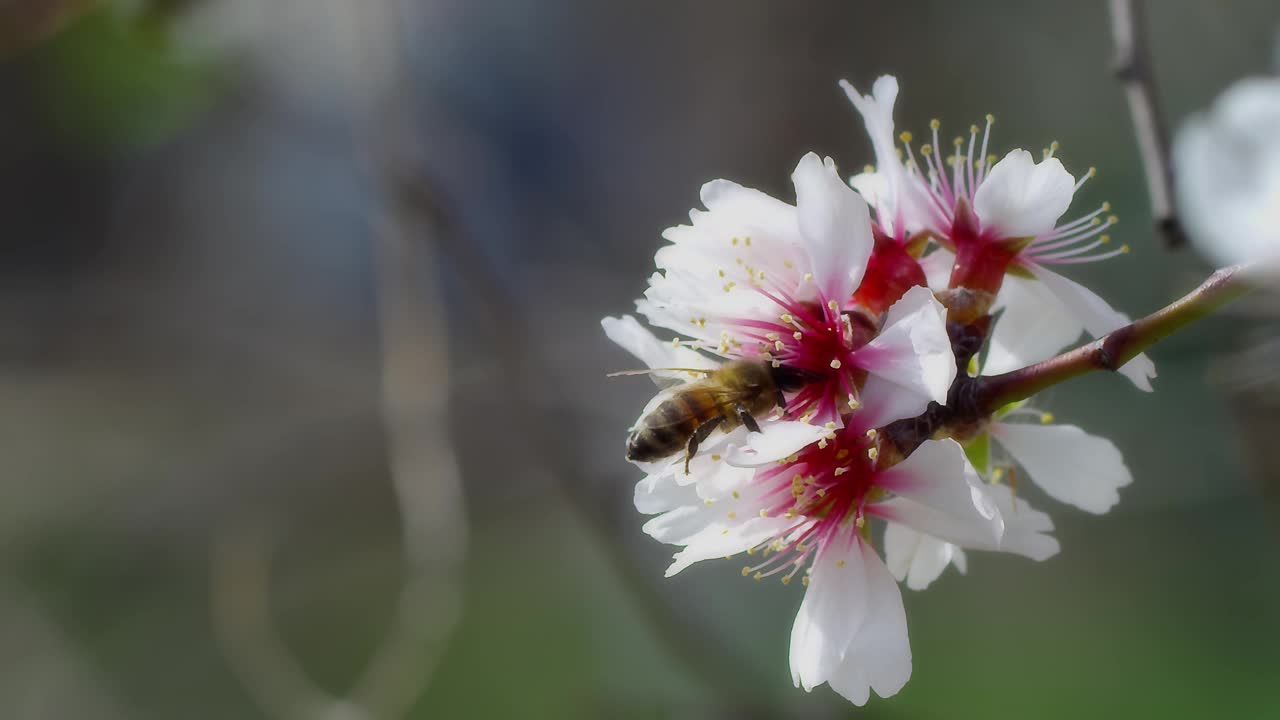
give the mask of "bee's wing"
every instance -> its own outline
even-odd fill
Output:
[[[705,369],[691,368],[651,368],[640,370],[630,370],[608,373],[606,377],[614,377],[636,375],[649,375],[658,386],[664,388],[674,388],[703,378],[715,370],[712,368]]]

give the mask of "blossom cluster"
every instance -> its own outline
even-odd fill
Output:
[[[935,119],[925,144],[915,145],[911,133],[894,134],[895,77],[881,77],[867,96],[841,83],[870,135],[875,164],[847,179],[832,160],[806,154],[793,172],[794,205],[723,179],[706,183],[689,225],[668,229],[637,313],[675,338],[662,341],[632,315],[602,321],[607,335],[654,370],[655,381],[672,386],[651,401],[634,430],[639,433],[655,408],[727,362],[750,362],[805,378],[782,395],[773,411],[725,425],[701,439],[694,454],[632,460],[648,474],[636,487],[635,507],[651,517],[643,531],[662,542],[678,546],[668,577],[702,560],[743,556],[742,575],[806,586],[789,645],[794,684],[808,691],[825,683],[856,705],[897,693],[911,676],[911,652],[899,582],[914,590],[926,588],[950,566],[965,572],[968,550],[1002,551],[1041,561],[1059,552],[1050,517],[1019,496],[1013,478],[1026,477],[1053,499],[1097,514],[1111,509],[1132,477],[1115,445],[1021,402],[920,433],[921,420],[964,399],[957,389],[977,376],[1007,373],[1046,359],[1086,334],[1101,336],[1129,322],[1127,317],[1055,269],[1123,254],[1106,233],[1115,221],[1106,203],[1072,219],[1060,220],[1094,170],[1073,178],[1049,147],[1038,161],[1025,149],[990,155],[993,117],[944,148]],[[1120,369],[1137,387],[1150,391],[1155,367],[1141,354]]]

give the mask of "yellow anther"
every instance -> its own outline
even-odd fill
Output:
[[[791,577],[790,575],[786,575],[781,578],[781,583],[784,585],[788,585],[791,581]]]
[[[766,275],[765,276],[765,271],[762,270],[757,273],[758,280],[764,280]]]
[[[1103,234],[1099,238],[1099,242],[1102,244],[1108,244],[1111,240],[1111,236]]]
[[[737,284],[733,281],[728,281],[723,287],[723,291],[727,293],[731,291]]]
[[[792,333],[792,335],[795,340],[802,340],[803,338],[803,333],[800,331],[796,331]]]
[[[813,274],[811,273],[805,273],[803,277],[803,282],[809,282],[813,280]]]
[[[842,460],[850,454],[848,449],[842,449],[837,452],[837,460]]]
[[[736,491],[732,491],[732,497],[735,499],[740,499],[740,494],[739,492],[735,490]]]
[[[772,360],[771,364],[773,368],[779,368],[781,367],[781,363],[777,360]]]
[[[818,441],[818,446],[820,449],[824,449],[827,447],[828,443],[827,439],[823,438]]]
[[[710,499],[706,499],[705,501],[704,499],[704,504],[709,506],[713,504],[715,500]]]
[[[995,116],[989,113],[985,115],[985,120],[987,124],[994,124],[995,120]]]
[[[845,567],[845,561],[843,560],[838,560],[836,563],[836,567],[841,568]]]
[[[744,265],[743,259],[739,257],[740,258],[735,258],[735,260],[736,264],[740,265]]]
[[[863,167],[864,173],[870,174],[875,172],[875,168],[874,165],[868,164]]]
[[[774,344],[775,350],[781,351],[785,349],[785,345],[781,340],[777,340]]]
[[[727,517],[730,519],[736,519],[737,515],[735,511],[731,511],[727,513]]]
[[[862,529],[866,524],[864,516],[858,515],[855,519],[855,524],[857,528]]]
[[[1088,177],[1093,178],[1091,177],[1096,177],[1097,173],[1096,167],[1091,166],[1087,172]]]
[[[1051,141],[1049,148],[1051,152],[1056,152],[1060,147],[1059,141]]]
[[[825,427],[830,430],[832,430],[836,428],[836,423],[833,421],[829,421],[825,423]]]
[[[767,509],[761,509],[759,514],[761,518],[765,518],[769,517]]]
[[[1003,468],[996,468],[991,472],[990,477],[992,483],[999,483],[1002,478],[1004,474]]]
[[[753,577],[754,580],[758,581],[762,580],[763,576],[761,572],[756,572]]]
[[[801,581],[802,585],[806,587],[810,584],[810,579],[808,575],[803,575]]]
[[[941,126],[941,121],[937,118],[932,118],[929,123],[931,130],[938,130]]]
[[[735,236],[735,237],[731,238],[731,245],[732,245],[736,246],[739,242],[739,238]]]
[[[875,446],[867,449],[867,455],[869,459],[873,460],[877,459],[878,455],[878,450]]]
[[[765,334],[766,339],[772,341],[776,341],[780,339],[779,333],[775,332],[769,332]]]
[[[751,572],[751,568],[747,566],[743,566],[741,573],[743,577],[749,576]],[[752,550],[748,550],[749,555]]]
[[[837,467],[834,471],[834,476],[839,476],[848,472],[848,467]]]
[[[1127,254],[1131,251],[1129,245],[1126,244],[1121,246],[1120,251],[1123,254]]]
[[[1101,224],[1102,220],[1096,217],[1090,221],[1090,225],[1093,226],[1097,226]]]
[[[780,316],[781,321],[789,324],[794,323],[794,318],[790,313],[785,313]]]
[[[726,275],[725,271],[722,269],[718,269],[718,276],[722,278],[724,278]]]
[[[805,484],[810,485],[814,485],[816,482],[816,476],[810,474],[805,480]]]
[[[749,247],[751,244],[751,240],[750,236],[746,236],[745,238],[744,236],[744,245]]]
[[[878,431],[874,428],[867,430],[865,434],[867,438],[874,438],[878,435]]]
[[[787,512],[785,512],[783,517],[786,519],[793,519],[797,516],[794,511],[789,509]]]
[[[784,260],[783,263],[785,268],[790,269],[794,268],[794,264],[789,260]]]
[[[714,461],[720,461],[722,457],[720,454],[712,454],[710,458]]]
[[[974,135],[978,134],[979,128],[976,124],[975,124],[970,126],[970,133]]]
[[[680,338],[676,337],[678,338],[673,338],[672,343],[673,348],[679,348],[681,343]]]
[[[964,143],[964,139],[958,136],[953,139],[953,145],[957,148],[962,147]]]
[[[927,157],[932,155],[933,149],[930,144],[926,144],[921,146],[920,150],[921,154]]]
[[[988,164],[993,164],[997,161],[997,156],[993,154],[989,154],[986,159]]]
[[[899,134],[899,139],[904,143],[908,144],[912,142],[913,136],[911,132],[907,131],[903,131],[903,132]]]
[[[826,493],[826,490],[822,488],[819,488],[815,490],[815,494],[819,497],[825,497]]]
[[[859,400],[850,394],[847,399],[847,403],[851,410],[857,410],[860,406]]]
[[[1040,422],[1043,424],[1048,424],[1054,421],[1054,415],[1049,412],[1045,412],[1040,415]]]
[[[1119,219],[1117,215],[1112,215],[1108,217],[1107,222],[1110,226],[1118,223]]]
[[[838,310],[838,303],[834,300],[829,300],[827,303],[828,308],[833,311]]]
[[[837,358],[838,359],[833,359],[830,363],[830,367],[833,369],[839,369],[842,365],[841,361]]]
[[[757,548],[753,547],[752,548],[748,548],[746,552],[749,556],[754,556]],[[745,572],[744,575],[745,577]]]

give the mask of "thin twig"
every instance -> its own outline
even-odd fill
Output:
[[[1008,404],[1029,398],[1035,394],[1069,379],[1097,370],[1115,371],[1161,339],[1214,312],[1253,289],[1247,280],[1246,266],[1238,265],[1218,270],[1196,289],[1164,308],[1089,343],[1044,361],[1003,374],[973,378],[961,374],[953,385],[945,406],[934,404],[921,416],[892,423],[884,429],[884,435],[896,451],[895,458],[904,459],[922,442],[940,432],[960,438],[982,428],[993,412]]]
[[[1123,86],[1134,125],[1147,184],[1155,230],[1169,250],[1186,244],[1186,237],[1177,213],[1173,192],[1175,178],[1170,160],[1168,131],[1160,110],[1151,54],[1146,30],[1143,0],[1108,0],[1116,54],[1114,71]]]

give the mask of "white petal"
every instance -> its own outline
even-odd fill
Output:
[[[816,282],[826,298],[842,302],[848,299],[860,283],[874,243],[867,204],[860,196],[841,180],[831,159],[822,160],[815,154],[809,153],[801,160],[792,176],[796,188],[798,217],[801,234],[807,248]]]
[[[901,163],[895,146],[893,110],[899,90],[898,82],[895,77],[886,75],[877,79],[873,85],[871,96],[862,96],[847,80],[841,80],[839,84],[863,119],[869,137],[871,141],[878,169],[882,171],[892,167],[900,167]]]
[[[945,403],[948,391],[958,372],[946,329],[946,310],[927,287],[912,287],[889,309],[884,328],[876,338],[854,355],[854,362],[871,373],[863,395],[866,411],[875,414],[877,425],[922,413],[930,401]]]
[[[649,368],[687,367],[692,368],[714,368],[717,364],[708,357],[686,347],[676,347],[670,342],[662,342],[632,316],[627,315],[620,318],[606,317],[601,320],[601,324],[608,338],[639,359]],[[655,376],[684,381],[692,379],[688,373],[655,373]]]
[[[1016,148],[994,165],[974,196],[974,209],[984,231],[991,230],[1006,238],[1032,237],[1052,231],[1059,217],[1070,207],[1074,191],[1075,180],[1056,157],[1035,163],[1030,152]]]
[[[1105,513],[1119,501],[1118,489],[1132,483],[1132,476],[1118,448],[1108,439],[1088,434],[1072,425],[1048,425],[993,423],[990,433],[1025,469],[1032,480],[1053,498],[1093,513]]]
[[[988,354],[982,368],[982,373],[989,375],[1004,373],[1050,358],[1079,339],[1084,328],[1081,322],[1043,282],[1006,274],[994,309],[1004,309],[991,331]]]
[[[832,432],[823,427],[806,423],[790,421],[779,421],[761,425],[761,433],[749,433],[744,445],[733,450],[728,456],[728,462],[739,467],[753,467],[774,462],[789,456],[828,435]]]
[[[955,260],[955,254],[943,248],[937,248],[919,261],[926,278],[929,287],[936,291],[944,290],[948,287]]]
[[[695,504],[700,499],[692,486],[682,485],[676,482],[674,472],[668,471],[649,475],[637,483],[634,495],[634,503],[637,510],[644,514],[654,514],[666,512],[682,506]]]
[[[832,688],[856,705],[863,705],[869,697],[868,687],[883,699],[898,693],[909,679],[912,671],[912,659],[904,608],[898,586],[880,559],[868,545],[860,544],[865,576],[867,603],[866,617],[841,659],[839,667],[828,680]]]
[[[1047,534],[1053,530],[1053,523],[1048,515],[1031,507],[1024,499],[1014,497],[1013,491],[1007,485],[987,485],[986,490],[1005,518],[1005,532],[1001,542],[1000,551],[1020,555],[1036,561],[1043,561],[1057,554],[1060,549],[1059,541]],[[964,562],[959,554],[955,559],[959,568]]]
[[[1041,266],[1032,264],[1029,269],[1079,320],[1093,337],[1100,337],[1129,323],[1129,317],[1115,310],[1104,300],[1087,288]],[[1150,392],[1152,388],[1150,379],[1156,377],[1156,371],[1153,363],[1144,353],[1137,356],[1120,368],[1119,372],[1127,377],[1140,389]]]
[[[779,517],[761,517],[757,515],[743,521],[714,523],[687,541],[685,548],[673,556],[673,562],[664,575],[670,577],[697,562],[730,556],[747,550],[786,532],[795,521]]]
[[[953,545],[900,524],[891,522],[886,527],[884,539],[884,549],[886,562],[890,570],[899,581],[906,580],[908,587],[913,590],[923,590],[936,579],[951,562],[958,549]]]
[[[959,544],[969,544],[951,539],[948,535],[956,531],[953,526],[988,536],[993,543],[998,543],[1003,531],[1003,518],[985,491],[984,487],[960,445],[951,439],[925,441],[905,460],[879,475],[876,483],[900,496],[897,500],[905,500],[930,509],[946,517],[936,523],[944,528],[924,526],[908,520],[899,520],[916,529]],[[882,504],[870,506],[869,510],[879,511]],[[935,519],[925,514],[926,523]]]
[[[810,580],[792,630],[790,645],[790,665],[794,684],[808,691],[828,680],[839,665],[841,657],[863,623],[869,600],[869,591],[860,539],[850,524],[820,550],[810,573]]]

